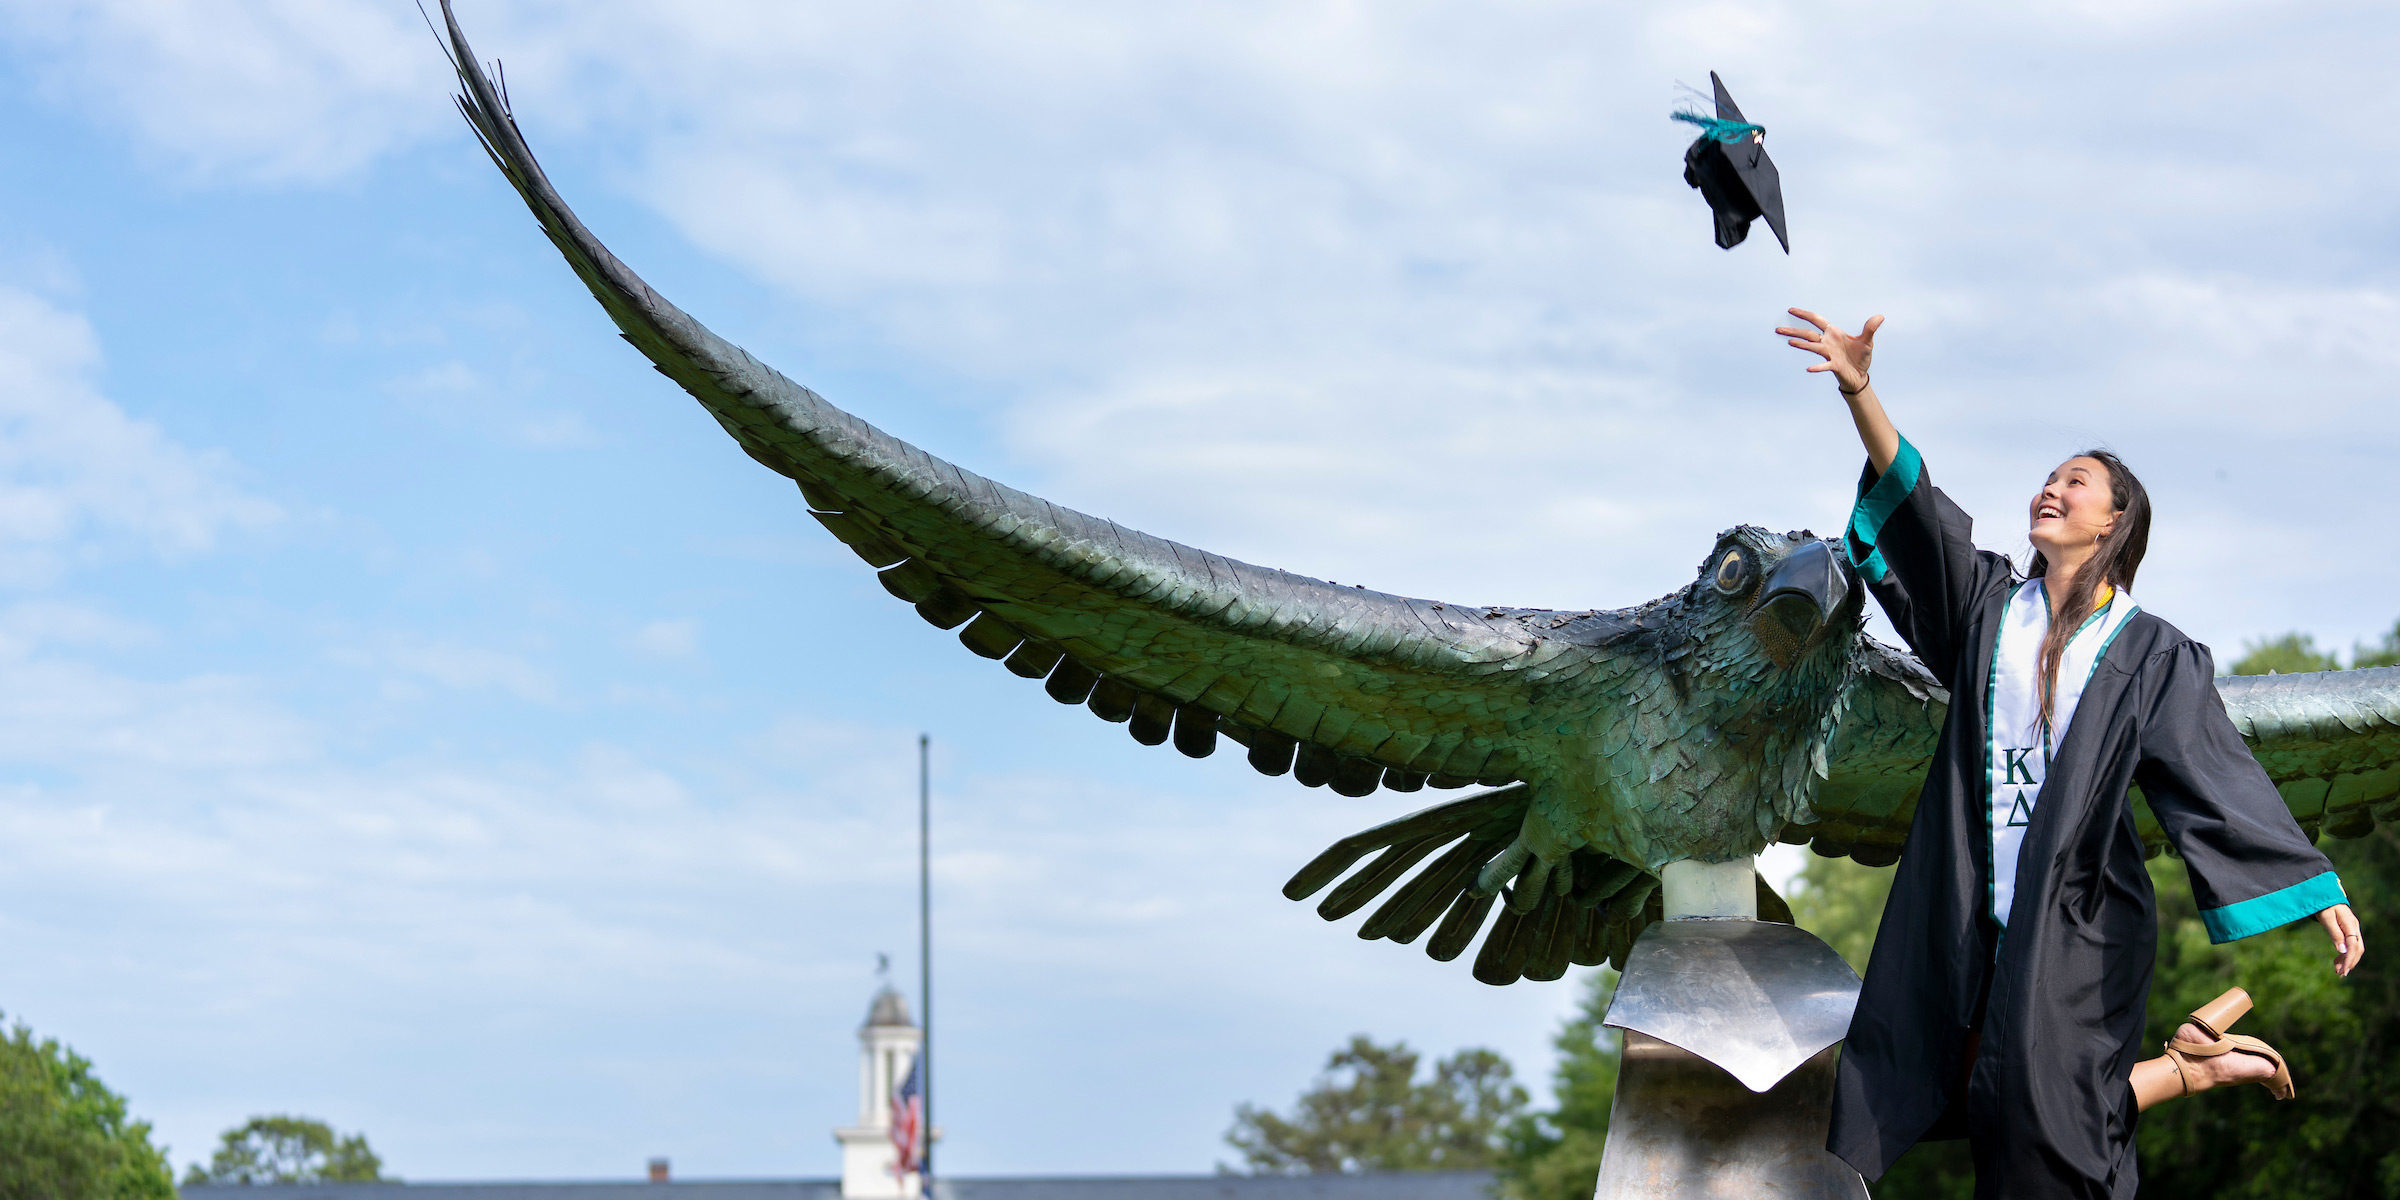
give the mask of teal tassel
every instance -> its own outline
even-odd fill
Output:
[[[1703,137],[1712,137],[1722,143],[1733,144],[1741,141],[1753,134],[1763,134],[1764,127],[1756,124],[1718,119],[1687,110],[1679,110],[1670,114],[1672,119],[1686,122],[1701,127]]]

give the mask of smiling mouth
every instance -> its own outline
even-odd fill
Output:
[[[2035,515],[2035,521],[2063,518],[2063,512],[2057,506],[2044,504],[2037,509]]]

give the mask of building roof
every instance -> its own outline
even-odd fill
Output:
[[[937,1180],[933,1200],[1489,1200],[1492,1177],[1487,1171],[1391,1172],[1347,1175],[1220,1175],[949,1179]],[[183,1200],[455,1200],[839,1200],[838,1180],[751,1180],[753,1181],[438,1183],[283,1185],[265,1189],[240,1185],[188,1185],[180,1189]]]
[[[880,989],[874,998],[865,1024],[870,1027],[883,1026],[915,1027],[905,999],[898,991],[887,985]]]

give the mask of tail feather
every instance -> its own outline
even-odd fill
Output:
[[[1635,865],[1586,849],[1560,865],[1574,882],[1539,886],[1540,896],[1525,913],[1505,911],[1484,930],[1500,895],[1476,892],[1481,872],[1514,842],[1532,798],[1529,787],[1519,784],[1440,804],[1339,840],[1307,864],[1284,886],[1285,896],[1298,901],[1334,884],[1316,910],[1328,921],[1347,917],[1388,891],[1388,898],[1358,927],[1359,938],[1409,944],[1433,927],[1425,952],[1437,961],[1452,961],[1483,935],[1472,973],[1484,983],[1503,986],[1520,978],[1555,980],[1572,964],[1621,963],[1635,936],[1657,918],[1656,877]],[[1380,851],[1372,861],[1342,879],[1361,859]],[[1764,892],[1761,911],[1780,905]]]
[[[1513,927],[1507,927],[1508,917],[1517,914],[1505,914],[1501,922],[1496,923],[1475,963],[1474,974],[1479,981],[1496,986],[1503,986],[1523,977],[1537,950],[1554,930],[1563,906],[1557,896],[1547,896],[1530,911],[1516,918]]]
[[[1588,909],[1586,919],[1580,927],[1569,957],[1572,963],[1582,966],[1596,966],[1608,960],[1611,928],[1604,918],[1603,912],[1597,909]]]
[[[1391,846],[1368,866],[1344,881],[1330,892],[1318,908],[1319,915],[1327,920],[1337,920],[1357,910],[1382,892],[1417,863],[1457,835],[1443,833]]]
[[[1455,959],[1474,939],[1497,900],[1497,893],[1476,894],[1463,889],[1449,909],[1426,950],[1429,957],[1446,962]]]
[[[1580,934],[1590,915],[1590,910],[1565,898],[1554,897],[1550,906],[1556,910],[1555,918],[1548,920],[1524,968],[1523,977],[1539,981],[1556,980],[1565,974]]]
[[[1513,982],[1521,973],[1522,955],[1513,966],[1509,962],[1511,948],[1518,942],[1521,934],[1527,933],[1539,911],[1520,913],[1504,906],[1486,935],[1472,967],[1472,974],[1479,981],[1496,987]]]
[[[1436,921],[1458,895],[1471,885],[1485,862],[1507,844],[1504,838],[1483,839],[1469,836],[1404,885],[1360,927],[1359,936],[1366,939],[1387,937],[1399,944],[1410,943]]]
[[[1595,906],[1604,903],[1643,873],[1638,866],[1587,849],[1577,851],[1572,858],[1575,883],[1569,897],[1580,905]]]
[[[1299,870],[1282,889],[1288,899],[1301,900],[1321,889],[1370,852],[1417,839],[1438,836],[1444,840],[1494,822],[1520,823],[1530,800],[1530,788],[1519,784],[1440,804],[1340,839]]]

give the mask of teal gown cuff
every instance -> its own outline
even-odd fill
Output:
[[[2199,912],[2214,945],[2249,937],[2314,915],[2333,906],[2349,903],[2335,872],[2327,871],[2300,883],[2255,898]]]
[[[1845,546],[1853,565],[1874,582],[1882,582],[1890,572],[1876,541],[1885,523],[1918,485],[1923,466],[1918,450],[1903,436],[1890,468],[1875,478],[1871,463],[1861,479],[1858,498],[1850,519]]]

